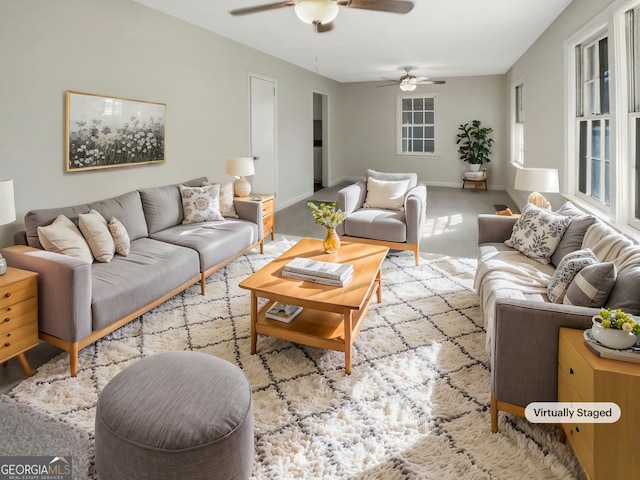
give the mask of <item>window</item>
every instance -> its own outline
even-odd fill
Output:
[[[397,136],[398,140],[397,151],[398,154],[420,155],[435,155],[435,120],[436,100],[435,95],[423,95],[425,94],[407,95],[402,94],[397,97],[398,123],[398,129]]]
[[[524,129],[523,106],[523,84],[521,83],[514,87],[513,96],[513,102],[514,107],[513,116],[513,133],[512,158],[515,163],[522,166],[524,165]]]
[[[627,56],[627,89],[629,120],[629,142],[630,162],[627,166],[631,173],[629,189],[631,196],[634,200],[629,213],[630,223],[640,229],[640,84],[639,86],[640,76],[637,71],[640,66],[640,6],[626,12],[625,16]]]
[[[576,93],[576,126],[578,143],[577,174],[577,195],[583,196],[601,207],[608,207],[610,203],[611,180],[610,175],[610,153],[609,76],[608,53],[608,38],[604,32],[595,38],[576,46]]]

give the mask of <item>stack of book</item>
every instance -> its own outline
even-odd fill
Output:
[[[282,274],[285,277],[298,279],[323,284],[342,287],[346,285],[351,278],[353,271],[353,265],[319,261],[306,258],[295,258],[284,267]]]
[[[475,172],[468,171],[464,173],[464,177],[465,179],[474,180],[481,180],[485,178],[486,173],[485,171],[481,171]]]

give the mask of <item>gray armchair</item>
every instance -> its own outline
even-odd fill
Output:
[[[337,232],[343,239],[383,245],[392,249],[413,251],[416,265],[419,265],[419,247],[426,216],[426,207],[427,195],[426,186],[417,182],[417,175],[413,173],[387,173],[368,170],[366,179],[343,188],[338,193],[338,208],[347,213],[349,217],[337,228]],[[408,180],[407,188],[401,201],[398,209],[379,208],[375,206],[368,206],[364,203],[367,199],[367,182],[369,178],[382,182],[394,182]]]

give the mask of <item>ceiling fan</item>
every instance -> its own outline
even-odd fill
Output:
[[[426,77],[417,77],[410,74],[412,67],[403,67],[407,75],[404,75],[398,80],[393,83],[384,85],[380,85],[377,87],[383,87],[399,85],[400,89],[404,91],[412,91],[416,89],[417,85],[436,84],[444,84],[447,82],[443,80],[432,80]]]
[[[264,11],[286,7],[293,6],[295,12],[299,19],[306,23],[312,24],[316,27],[316,31],[320,33],[326,32],[333,29],[333,21],[336,17],[339,11],[339,7],[351,8],[393,13],[404,14],[409,13],[413,8],[413,2],[401,0],[291,0],[231,10],[229,13],[236,16],[257,13]]]

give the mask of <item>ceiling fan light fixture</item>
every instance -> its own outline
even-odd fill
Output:
[[[296,14],[299,19],[306,23],[313,24],[325,24],[329,23],[335,19],[339,10],[337,3],[331,0],[300,0],[295,4],[294,9]]]
[[[417,88],[417,84],[409,78],[405,78],[400,81],[399,85],[401,90],[404,91],[408,92],[413,91]]]

